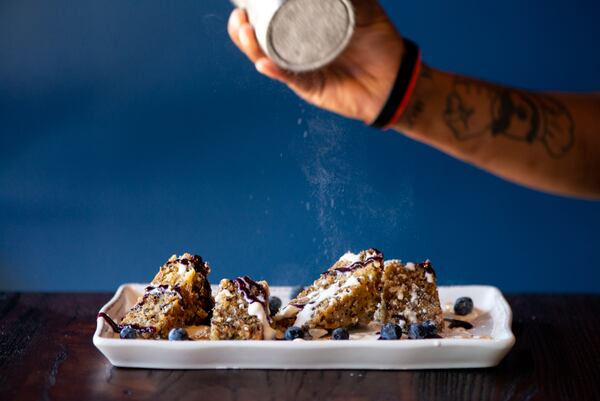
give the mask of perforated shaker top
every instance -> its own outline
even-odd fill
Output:
[[[268,44],[271,55],[276,63],[287,69],[295,71],[305,71],[319,68],[333,60],[347,45],[353,32],[354,26],[354,12],[349,2],[345,0],[289,0],[284,2],[273,18],[269,27]]]

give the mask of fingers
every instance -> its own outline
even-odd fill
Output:
[[[256,62],[260,58],[265,56],[260,48],[255,36],[254,31],[250,24],[246,22],[241,25],[238,32],[240,40],[241,49],[252,62]]]
[[[253,62],[255,62],[259,59],[265,56],[260,48],[255,35],[254,30],[248,21],[247,16],[245,11],[241,9],[235,9],[231,14],[228,24],[228,32],[232,40],[241,51]]]
[[[238,48],[241,48],[238,31],[239,31],[239,28],[243,22],[246,22],[246,13],[241,9],[236,8],[230,15],[227,28],[229,36],[234,43]]]
[[[315,86],[315,82],[318,81],[322,86],[322,74],[295,74],[287,71],[278,66],[270,59],[265,55],[259,46],[252,26],[249,24],[246,12],[241,9],[235,9],[230,16],[228,24],[228,32],[232,40],[236,45],[254,64],[258,72],[270,78],[287,84],[291,89],[300,94],[307,91]],[[315,76],[320,79],[316,81]]]

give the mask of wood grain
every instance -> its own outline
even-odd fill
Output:
[[[600,400],[600,295],[513,295],[508,297],[515,315],[513,327],[517,340],[515,347],[498,367],[487,369],[475,369],[428,371],[365,371],[357,370],[293,371],[255,370],[199,371],[124,369],[112,367],[94,347],[91,340],[98,308],[110,298],[110,294],[0,294],[0,400],[11,400],[278,400],[499,400]]]

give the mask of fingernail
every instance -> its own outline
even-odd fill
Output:
[[[262,67],[263,65],[264,64],[260,62],[256,62],[255,65],[256,70],[260,73],[263,74],[264,74],[264,68]]]
[[[240,24],[241,24],[241,20],[240,16],[239,9],[235,9],[233,13],[231,19],[231,24],[235,29],[239,28]]]

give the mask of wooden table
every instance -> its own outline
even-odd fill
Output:
[[[93,346],[92,338],[97,310],[110,298],[110,294],[94,294],[0,293],[0,400],[251,400],[449,400],[600,400],[600,295],[513,295],[507,297],[514,311],[513,329],[517,338],[516,346],[497,368],[430,371],[364,371],[360,370],[296,371],[255,370],[193,371],[131,369],[114,368]]]

